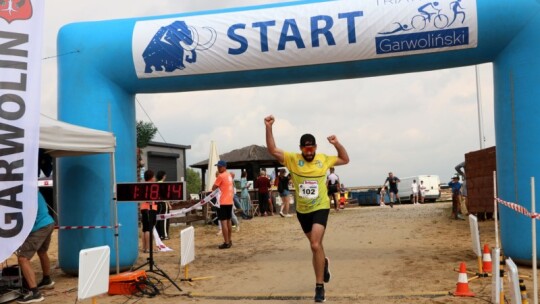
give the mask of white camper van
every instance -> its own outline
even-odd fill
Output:
[[[423,183],[426,187],[426,194],[424,202],[429,201],[434,202],[440,198],[440,179],[438,175],[419,175],[415,176],[400,178],[398,185],[398,195],[401,201],[406,202],[412,201],[412,191],[411,186],[414,180],[416,180],[417,184],[420,185],[420,181],[423,181]]]

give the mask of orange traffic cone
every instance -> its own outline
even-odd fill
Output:
[[[454,296],[463,296],[472,297],[476,295],[469,290],[467,274],[466,270],[466,266],[464,262],[463,261],[460,265],[458,280],[455,293],[454,292]]]
[[[492,271],[492,261],[490,252],[488,244],[485,244],[484,246],[482,260],[482,266],[484,273],[491,273]]]

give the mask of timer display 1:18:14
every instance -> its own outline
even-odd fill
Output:
[[[184,182],[150,182],[148,183],[145,182],[141,183],[117,183],[117,201],[159,201],[180,200],[184,200]]]

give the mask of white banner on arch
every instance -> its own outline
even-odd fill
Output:
[[[224,72],[269,69],[283,67],[311,65],[372,59],[393,56],[401,56],[477,47],[477,13],[475,0],[402,1],[390,0],[368,0],[362,1],[342,0],[224,12],[139,21],[135,24],[132,41],[133,58],[138,78],[145,78],[216,73]]]

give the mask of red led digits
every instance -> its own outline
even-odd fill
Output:
[[[182,184],[172,184],[168,186],[168,188],[167,197],[178,200],[182,198]]]
[[[117,183],[117,201],[154,201],[171,200],[175,201],[184,199],[183,196],[184,182],[167,182],[151,183],[146,182],[142,183]]]
[[[135,199],[139,199],[139,195],[140,197],[139,192],[140,190],[138,186],[136,184],[133,188],[133,192],[132,192],[134,200]]]
[[[159,200],[160,198],[160,185],[158,184],[151,184],[150,187],[150,191],[149,196],[150,200]]]

